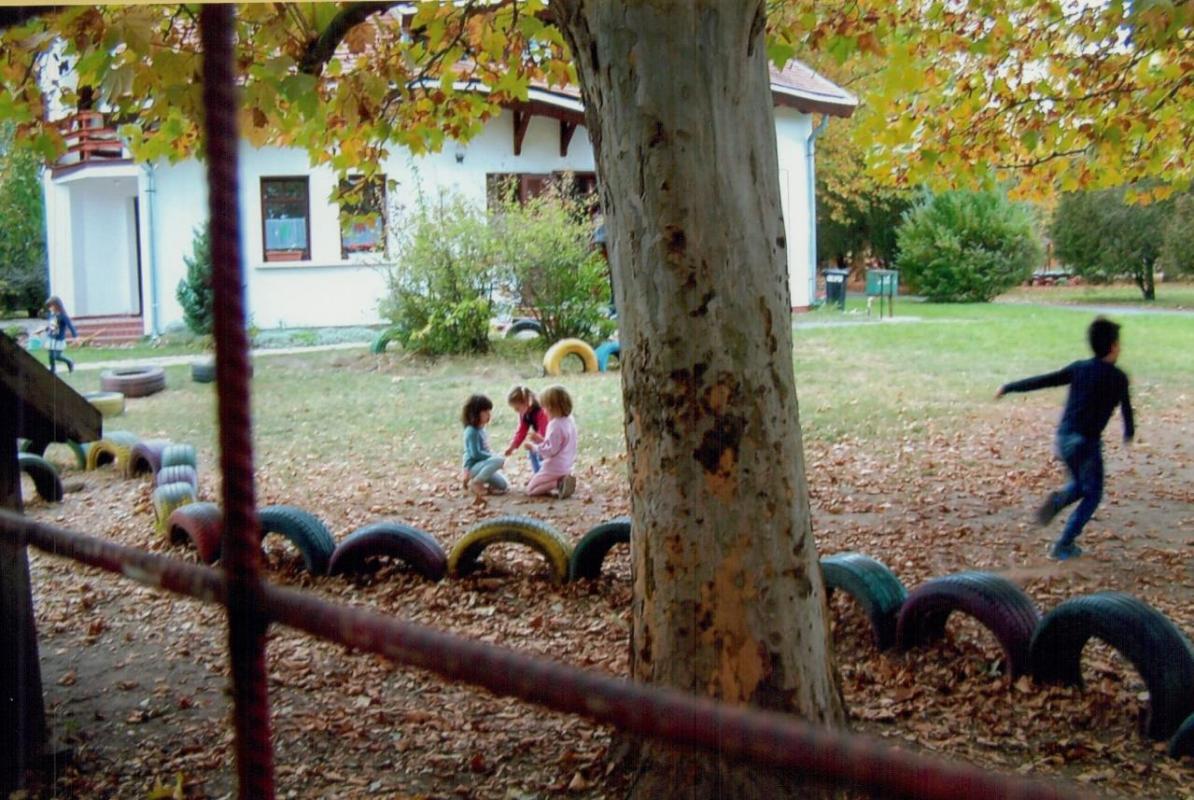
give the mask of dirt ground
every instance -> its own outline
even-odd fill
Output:
[[[1044,558],[1051,532],[1031,526],[1031,509],[1062,476],[1049,454],[1053,417],[1034,406],[1004,404],[963,434],[930,433],[864,445],[853,441],[809,445],[808,472],[820,553],[857,550],[884,560],[907,586],[963,569],[995,570],[1020,583],[1044,611],[1071,596],[1111,589],[1133,593],[1164,612],[1188,633],[1194,627],[1194,414],[1179,405],[1146,419],[1133,448],[1108,444],[1106,500],[1082,540],[1087,556],[1061,565]],[[457,685],[276,628],[267,649],[280,798],[408,797],[463,798],[618,797],[625,789],[606,728]],[[186,796],[231,797],[234,781],[223,613],[35,552],[32,559],[46,699],[55,742],[72,750],[40,794],[47,797],[134,798]],[[992,636],[968,619],[953,619],[945,641],[904,654],[875,652],[862,613],[839,592],[831,603],[837,658],[853,729],[999,770],[1074,780],[1098,797],[1194,798],[1194,759],[1177,764],[1137,731],[1144,687],[1131,667],[1108,648],[1092,645],[1084,654],[1085,689],[1048,688],[1003,676],[1001,653]],[[514,548],[497,548],[486,570],[470,579],[427,583],[397,564],[357,579],[307,577],[296,553],[280,542],[267,542],[270,579],[344,602],[616,675],[628,674],[629,560],[624,548],[615,550],[600,581],[551,585],[535,556]],[[393,517],[431,532],[449,547],[476,521],[507,512],[548,520],[575,542],[589,527],[627,511],[622,460],[582,464],[578,494],[568,501],[530,500],[511,494],[476,510],[455,486],[455,464],[385,486],[354,478],[350,455],[347,463],[311,473],[300,487],[262,475],[260,502],[297,504],[323,517],[337,538],[380,517]],[[126,481],[104,470],[69,476],[83,484],[60,505],[29,502],[29,516],[193,561],[193,551],[165,543],[154,534],[149,481]],[[206,497],[217,497],[216,475],[201,478]]]

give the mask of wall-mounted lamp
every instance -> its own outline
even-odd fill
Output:
[[[457,146],[454,153],[455,160],[457,164],[463,164],[465,157],[465,151],[463,147]]]

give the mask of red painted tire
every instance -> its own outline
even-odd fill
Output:
[[[167,527],[169,541],[176,544],[188,541],[193,545],[202,561],[207,564],[213,564],[220,556],[223,527],[223,518],[221,510],[216,504],[208,502],[190,503],[176,509],[168,516]]]
[[[382,521],[365,526],[352,533],[337,545],[328,564],[328,575],[363,572],[368,558],[386,556],[402,560],[426,579],[440,581],[447,572],[447,557],[442,547],[430,534],[401,523],[390,521]]]
[[[161,469],[162,452],[171,443],[167,440],[148,440],[139,442],[132,448],[126,465],[127,475],[131,477],[146,473],[155,476]]]
[[[995,635],[1004,652],[1008,672],[1014,677],[1030,671],[1030,646],[1040,615],[1033,601],[1017,586],[1001,576],[983,572],[966,572],[930,580],[911,592],[900,608],[896,630],[896,641],[901,651],[942,637],[949,615],[958,610],[974,618]]]
[[[106,370],[101,373],[101,389],[106,392],[120,392],[126,397],[145,397],[166,389],[166,379],[164,369],[156,366],[144,366],[142,367],[128,367]]]

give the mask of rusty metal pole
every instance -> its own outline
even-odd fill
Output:
[[[227,606],[235,715],[235,730],[239,796],[245,800],[273,800],[274,777],[265,653],[266,618],[261,614],[260,528],[256,510],[252,450],[248,343],[240,243],[237,101],[233,53],[234,5],[204,5],[200,15],[203,62],[204,121],[212,248],[218,413],[224,520],[221,563],[228,579]]]

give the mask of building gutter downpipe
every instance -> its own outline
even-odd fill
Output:
[[[816,307],[817,265],[817,221],[815,171],[815,142],[826,130],[829,120],[829,114],[823,114],[821,120],[812,130],[806,141],[807,175],[807,191],[810,222],[809,235],[809,308]]]
[[[156,337],[160,335],[160,320],[157,260],[156,201],[156,175],[154,163],[146,163],[144,167],[147,175],[146,190],[146,228],[149,294],[150,298],[150,335]]]

